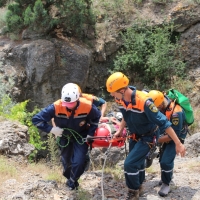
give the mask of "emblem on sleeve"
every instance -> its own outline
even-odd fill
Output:
[[[158,110],[156,106],[152,103],[149,105],[149,109],[153,112],[158,112]]]
[[[151,103],[152,105],[152,101],[148,100],[147,99],[146,104],[147,108]]]
[[[174,125],[178,125],[179,123],[179,118],[175,117],[177,118],[172,118],[172,124]]]

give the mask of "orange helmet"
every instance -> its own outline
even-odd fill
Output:
[[[110,92],[114,92],[124,87],[128,86],[129,82],[129,80],[123,73],[119,72],[116,72],[114,73],[108,78],[106,83],[107,91]]]
[[[161,92],[157,90],[151,90],[147,95],[152,98],[156,107],[160,106],[163,102],[164,100],[164,94]]]

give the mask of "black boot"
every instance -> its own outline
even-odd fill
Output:
[[[139,200],[139,190],[128,189],[128,192],[125,200]]]

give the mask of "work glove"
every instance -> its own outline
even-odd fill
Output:
[[[94,141],[93,138],[93,136],[87,135],[86,140],[87,143],[90,144]]]
[[[58,137],[62,137],[63,129],[62,129],[58,127],[53,127],[50,132],[54,134],[56,138]]]
[[[93,137],[94,136],[87,135],[87,137],[85,138],[88,145],[89,145],[90,151],[92,150],[92,143],[94,142]]]

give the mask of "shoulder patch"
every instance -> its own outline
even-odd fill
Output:
[[[173,117],[172,120],[172,124],[174,125],[178,125],[179,123],[179,118],[177,117]]]
[[[150,106],[148,106],[151,111],[154,112],[158,112],[158,110],[156,106],[155,107],[154,103],[150,102],[152,103],[148,105]]]
[[[146,104],[146,105],[148,108],[151,103],[152,105],[152,101],[148,100],[147,100],[145,104]]]
[[[173,113],[172,115],[173,119],[174,117],[178,117],[178,113]]]

